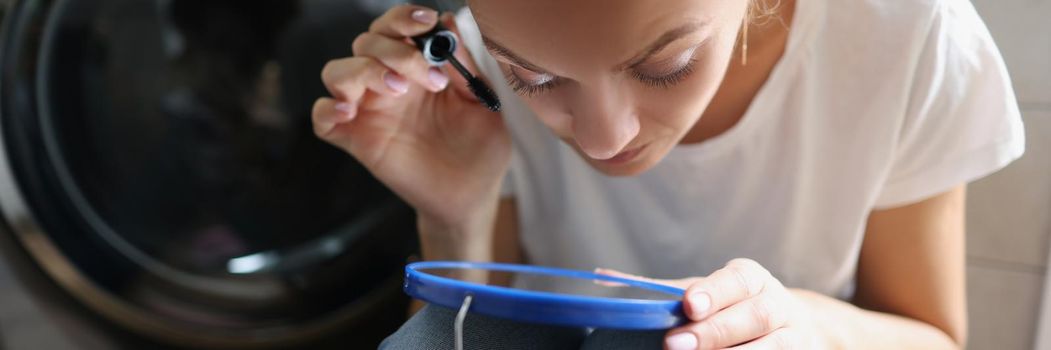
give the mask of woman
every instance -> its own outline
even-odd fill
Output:
[[[520,345],[544,348],[664,346],[669,349],[864,348],[961,348],[966,342],[964,267],[964,184],[999,169],[1022,154],[1024,142],[1018,109],[1001,57],[973,7],[967,0],[892,2],[854,0],[660,1],[475,0],[456,16],[441,19],[464,40],[457,56],[491,82],[504,104],[502,118],[478,103],[453,71],[430,68],[407,38],[430,30],[440,18],[433,10],[406,5],[391,9],[353,42],[355,56],[330,62],[321,75],[333,98],[319,98],[312,113],[317,135],[348,152],[417,210],[424,260],[495,260],[584,269],[610,268],[685,288],[684,310],[692,322],[664,333],[596,331],[584,336],[563,329],[487,320],[466,327],[489,336],[465,339],[468,346]],[[385,343],[390,348],[418,348],[447,341],[450,311],[428,306]],[[501,338],[495,329],[514,329],[516,336]]]

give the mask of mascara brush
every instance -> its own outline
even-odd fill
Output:
[[[487,84],[469,71],[457,59],[454,55],[458,44],[458,40],[454,33],[438,24],[430,32],[411,38],[421,51],[424,57],[432,66],[439,66],[448,61],[467,81],[467,86],[477,99],[490,110],[495,112],[500,111],[501,105],[497,96]]]

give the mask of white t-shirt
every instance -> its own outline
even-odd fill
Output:
[[[457,19],[464,41],[502,101],[514,145],[512,164],[505,182],[505,193],[516,197],[521,242],[530,264],[590,270],[599,266],[660,279],[707,275],[733,258],[744,257],[759,261],[787,286],[808,289],[840,298],[850,297],[868,214],[875,209],[896,207],[925,199],[998,170],[1024,153],[1024,136],[1019,110],[1000,53],[971,3],[965,0],[888,1],[878,0],[798,0],[785,52],[740,121],[727,132],[701,143],[676,146],[662,162],[638,177],[608,177],[591,168],[576,152],[556,138],[506,85],[496,62],[486,51],[469,11],[461,11]],[[518,281],[519,287],[540,288],[537,281]]]

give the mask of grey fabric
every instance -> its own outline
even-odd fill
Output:
[[[662,349],[664,331],[648,331],[644,332],[605,330],[597,330],[588,335],[586,329],[524,323],[470,313],[465,320],[464,331],[464,345],[465,349],[619,349]],[[423,350],[449,350],[454,348],[453,324],[455,319],[456,310],[438,306],[428,305],[419,311],[397,331],[381,343],[379,349],[388,350],[418,349]]]
[[[663,342],[666,331],[633,331],[615,330],[597,329],[585,338],[584,342],[580,348],[582,350],[628,349],[638,349],[642,350],[651,349],[663,349]]]

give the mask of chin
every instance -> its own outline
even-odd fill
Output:
[[[635,156],[630,159],[624,160],[601,160],[592,158],[584,152],[573,142],[562,139],[575,150],[578,155],[594,169],[607,176],[620,177],[625,177],[636,176],[641,174],[652,168],[662,160],[668,149],[664,149],[660,143],[651,143],[642,147]]]

